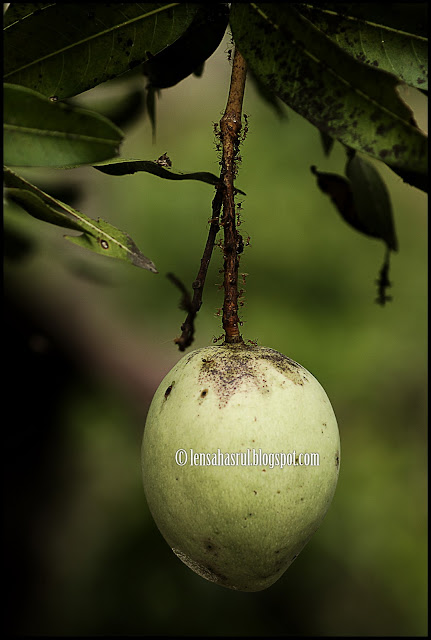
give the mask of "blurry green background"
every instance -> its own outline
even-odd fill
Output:
[[[339,424],[341,439],[341,471],[335,498],[320,529],[283,577],[271,589],[255,594],[236,593],[205,581],[179,562],[161,536],[148,511],[141,482],[140,446],[148,404],[161,379],[181,356],[173,342],[186,315],[178,307],[179,293],[165,275],[173,271],[189,288],[197,274],[211,216],[212,186],[196,182],[168,182],[145,173],[113,178],[88,168],[64,171],[38,170],[17,171],[48,186],[65,180],[83,190],[77,207],[92,217],[100,216],[128,232],[159,270],[158,275],[86,252],[63,239],[64,232],[7,206],[5,225],[35,245],[26,259],[5,259],[6,325],[6,540],[7,611],[10,631],[21,634],[88,635],[424,635],[427,631],[427,488],[426,390],[427,256],[426,195],[406,185],[382,164],[378,166],[390,190],[400,247],[391,264],[392,301],[383,308],[375,304],[376,280],[384,255],[383,245],[348,228],[319,189],[309,167],[344,173],[345,154],[338,142],[329,158],[324,156],[317,129],[288,109],[287,120],[280,120],[248,83],[243,109],[250,119],[236,186],[244,190],[242,235],[251,237],[239,270],[247,273],[243,337],[273,348],[300,362],[318,378],[331,399]],[[121,156],[154,160],[167,151],[175,171],[219,171],[213,128],[225,107],[230,75],[226,40],[206,65],[203,78],[191,77],[163,93],[157,104],[157,138],[153,144],[148,117],[128,129]],[[222,307],[221,252],[215,249],[192,348],[204,347],[223,332],[216,308]],[[426,104],[414,92],[408,95],[420,125],[426,127]],[[119,91],[113,82],[96,92]]]

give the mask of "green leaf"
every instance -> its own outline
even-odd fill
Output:
[[[152,161],[132,159],[115,158],[110,161],[93,165],[96,169],[106,174],[120,176],[133,174],[137,172],[147,172],[162,178],[170,180],[197,180],[215,186],[219,186],[220,178],[209,172],[192,172],[185,173],[172,171],[156,161]],[[243,191],[235,187],[237,192],[246,195]]]
[[[390,11],[387,3],[383,2],[360,2],[348,3],[342,2],[306,3],[301,3],[301,7],[308,6],[324,6],[326,10],[341,14],[350,18],[365,21],[386,27],[394,30],[427,38],[428,34],[428,2],[408,2],[395,2],[390,4]]]
[[[4,31],[4,78],[8,82],[25,86],[38,91],[48,97],[56,96],[59,100],[76,95],[132,69],[177,40],[191,23],[199,5],[186,3],[53,3],[7,24]]]
[[[26,189],[10,188],[6,188],[5,193],[6,199],[12,201],[20,206],[31,215],[40,220],[59,226],[80,231],[81,227],[78,220],[74,220],[70,215],[49,205],[47,201],[43,199],[36,193]],[[58,206],[56,203],[54,206]]]
[[[322,192],[329,195],[335,207],[343,219],[356,230],[370,237],[383,240],[386,245],[385,257],[376,282],[378,291],[376,302],[382,306],[392,298],[387,295],[387,289],[392,286],[389,279],[390,259],[390,251],[398,251],[398,243],[395,230],[390,199],[386,186],[375,167],[367,160],[360,157],[349,149],[348,154],[349,158],[346,165],[347,178],[338,174],[318,171],[315,166],[310,167],[312,172],[316,177],[318,185]]]
[[[427,193],[429,185],[428,182],[428,175],[426,174],[404,170],[399,169],[394,167],[390,167],[405,183],[415,187]]]
[[[43,9],[50,6],[55,3],[18,3],[14,2],[9,4],[5,12],[4,11],[3,24],[4,28],[8,27],[12,24],[35,13],[39,12]]]
[[[72,242],[102,255],[121,259],[157,274],[157,270],[153,262],[143,255],[128,234],[121,231],[112,225],[100,219],[95,220],[42,191],[4,166],[4,180],[6,188],[5,194],[7,198],[19,205],[31,215],[41,220],[63,227],[83,232],[81,236],[65,236]]]
[[[387,72],[375,69],[356,61],[295,10],[290,4],[256,3],[233,3],[230,18],[232,33],[238,47],[255,74],[288,105],[320,129],[349,147],[361,151],[394,167],[425,173],[427,169],[427,137],[415,124],[410,110],[396,92],[397,79]]]
[[[368,160],[355,155],[348,160],[346,167],[346,177],[330,172],[319,172],[314,166],[310,169],[316,176],[318,185],[321,191],[329,195],[338,212],[345,221],[356,230],[370,237],[383,240],[391,251],[398,251],[398,245],[394,225],[390,198],[386,186],[377,170]]]
[[[53,102],[35,91],[16,85],[4,84],[4,162],[11,166],[38,166],[63,167],[71,164],[75,165],[88,164],[108,159],[118,154],[123,134],[112,122],[97,113]]]
[[[133,240],[127,233],[120,231],[114,226],[99,218],[95,221],[87,217],[87,223],[91,222],[95,227],[93,232],[87,232],[80,236],[65,236],[68,240],[82,247],[103,255],[128,261],[135,266],[148,270],[154,273],[158,272],[153,262],[143,255]]]
[[[367,233],[364,228],[354,207],[352,190],[350,182],[347,178],[338,174],[330,172],[319,172],[315,166],[311,166],[311,172],[317,177],[317,185],[321,191],[329,196],[336,209],[343,219],[351,226],[362,233]]]
[[[229,8],[225,3],[209,3],[200,5],[191,23],[179,39],[143,64],[143,72],[149,79],[151,86],[159,89],[173,86],[201,67],[217,48],[222,40],[228,24]]]
[[[415,24],[409,24],[409,20],[415,9],[408,3],[391,5],[391,9],[383,12],[377,3],[359,3],[355,5],[340,3],[336,4],[311,6],[307,4],[296,5],[300,12],[320,30],[340,47],[361,62],[388,71],[410,85],[422,89],[428,89],[428,48],[426,36],[415,33],[417,29]],[[393,13],[398,13],[400,20],[397,27],[393,26]],[[408,31],[414,29],[413,33]]]
[[[353,200],[357,215],[366,233],[370,236],[382,239],[390,250],[398,251],[398,243],[395,230],[389,193],[383,180],[374,165],[366,159],[359,156],[355,153],[348,159],[345,172],[350,182],[353,196]]]
[[[214,52],[222,40],[228,24],[229,10],[227,5],[223,3],[208,3],[200,5],[190,25],[175,42],[147,60],[143,65],[143,72],[148,78],[146,106],[152,129],[153,143],[155,142],[156,132],[156,100],[162,88],[172,87],[185,78],[194,73],[200,74],[206,61]]]

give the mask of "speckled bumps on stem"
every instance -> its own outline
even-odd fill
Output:
[[[236,227],[234,182],[236,175],[236,159],[239,143],[239,133],[241,129],[241,116],[246,77],[246,62],[240,53],[236,48],[234,56],[229,94],[225,112],[220,122],[221,139],[223,147],[221,179],[223,191],[223,212],[222,223],[224,230],[224,290],[223,323],[226,343],[241,343],[242,339],[239,329],[238,304],[238,277],[239,259],[237,249],[239,245],[239,235]]]

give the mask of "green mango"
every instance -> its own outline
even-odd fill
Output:
[[[165,377],[155,394],[147,416],[142,447],[142,467],[144,488],[149,508],[160,531],[176,555],[200,576],[228,588],[248,592],[263,590],[276,582],[297,556],[321,524],[333,497],[339,473],[340,449],[338,426],[330,401],[320,384],[304,367],[273,349],[255,346],[225,344],[196,350],[184,356]]]

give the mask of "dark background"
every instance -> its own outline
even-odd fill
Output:
[[[377,276],[383,259],[383,245],[348,228],[317,187],[309,166],[343,173],[344,152],[338,143],[329,159],[324,156],[316,128],[289,110],[282,122],[248,84],[244,106],[250,121],[237,183],[244,192],[242,234],[251,237],[239,270],[248,273],[243,336],[280,351],[305,365],[319,380],[330,397],[340,426],[341,466],[338,488],[323,525],[284,576],[269,590],[252,594],[233,592],[205,581],[179,562],[161,537],[146,507],[140,472],[140,447],[146,412],[160,380],[181,356],[173,343],[185,315],[178,309],[179,293],[165,276],[171,270],[189,286],[196,276],[207,233],[213,188],[197,182],[168,182],[147,174],[113,178],[87,168],[65,171],[21,171],[30,178],[78,186],[83,196],[76,206],[92,217],[101,216],[129,233],[160,270],[158,275],[90,254],[63,239],[64,231],[35,220],[15,209],[6,210],[6,223],[34,248],[24,259],[6,257],[4,350],[7,378],[5,400],[5,547],[8,631],[15,634],[336,635],[424,635],[427,629],[426,400],[426,197],[379,164],[391,195],[401,251],[392,258],[393,301],[383,308],[374,303]],[[225,107],[230,73],[225,42],[208,62],[203,78],[192,77],[163,93],[159,101],[157,138],[153,144],[148,118],[128,129],[122,156],[154,160],[167,151],[176,171],[219,171],[212,129]],[[222,333],[217,310],[222,305],[221,254],[217,248],[209,272],[193,348],[205,346]],[[427,115],[422,99],[412,90],[408,96],[423,127]],[[98,92],[117,92],[115,83],[107,83]]]

